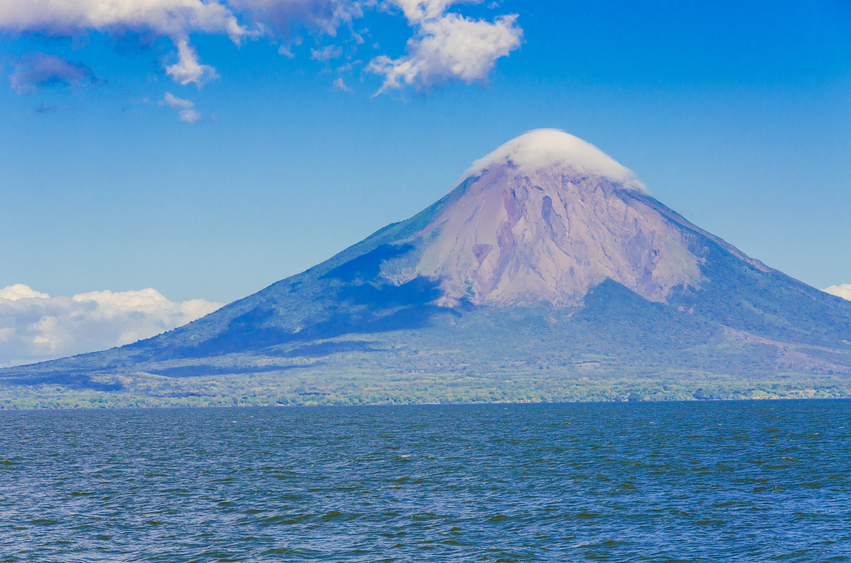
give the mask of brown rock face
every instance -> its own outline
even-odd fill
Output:
[[[594,153],[598,167],[583,167],[568,150],[559,153],[557,144],[562,140],[581,142],[565,133],[546,131],[548,154],[529,159],[529,145],[541,142],[536,131],[516,140],[513,151],[500,147],[494,157],[483,159],[460,196],[433,218],[427,226],[402,243],[419,247],[415,264],[409,258],[404,266],[387,264],[381,275],[397,284],[419,276],[440,277],[445,295],[441,304],[452,305],[465,298],[476,304],[511,305],[545,302],[558,306],[577,305],[589,290],[609,277],[651,301],[663,301],[674,286],[697,286],[701,280],[698,258],[688,251],[682,230],[648,204],[646,191],[630,172],[590,145],[584,144],[581,150]]]

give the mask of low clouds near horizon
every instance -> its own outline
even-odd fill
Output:
[[[281,43],[281,52],[291,55],[290,46],[301,42],[298,34],[302,29],[320,40],[326,38],[331,42],[311,50],[311,59],[325,61],[342,56],[344,44],[351,51],[365,42],[352,25],[368,8],[403,16],[412,30],[412,36],[407,42],[405,55],[394,59],[384,55],[374,57],[366,66],[366,71],[382,77],[383,82],[376,95],[409,87],[422,91],[452,80],[468,83],[486,81],[497,60],[521,46],[523,34],[514,15],[498,15],[491,21],[469,18],[447,10],[458,4],[477,4],[478,0],[272,0],[122,0],[31,0],[27,2],[0,2],[0,31],[15,34],[40,34],[51,37],[75,37],[92,31],[113,34],[135,32],[168,38],[174,46],[173,63],[163,63],[163,71],[179,84],[201,86],[220,77],[215,68],[202,62],[190,39],[191,34],[227,35],[235,44],[264,37]],[[30,93],[51,83],[80,84],[94,79],[94,73],[84,65],[72,63],[54,55],[38,53],[30,62],[23,59],[10,77],[12,89],[19,93]],[[345,30],[351,37],[346,41],[337,36]]]
[[[153,288],[125,292],[97,291],[66,297],[51,297],[21,283],[0,289],[0,367],[19,365],[112,348],[150,337],[183,325],[217,310],[224,304],[197,299],[181,302],[171,302]]]
[[[842,298],[847,300],[851,300],[851,284],[842,284],[838,285],[834,285],[822,290],[828,293]]]

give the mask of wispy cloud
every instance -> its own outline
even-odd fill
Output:
[[[245,18],[257,23],[267,35],[288,36],[295,26],[305,26],[315,34],[335,37],[339,28],[363,16],[363,5],[376,5],[376,0],[229,0],[228,4],[238,13],[242,14]]]
[[[203,84],[220,77],[213,67],[199,63],[195,49],[189,45],[187,39],[183,39],[178,42],[178,50],[179,58],[178,62],[173,65],[166,67],[166,73],[173,78],[174,81],[183,85],[187,85],[193,83],[200,88]]]
[[[37,115],[52,113],[59,111],[63,107],[55,104],[47,105],[41,102],[33,109],[33,113]]]
[[[128,31],[169,38],[175,47],[174,61],[163,66],[165,71],[177,84],[201,86],[220,77],[213,66],[202,63],[189,38],[198,34],[226,34],[235,44],[265,36],[281,41],[279,53],[293,58],[292,46],[301,42],[297,30],[304,29],[315,37],[337,38],[340,30],[348,30],[348,39],[336,39],[355,51],[364,41],[365,30],[355,31],[353,21],[364,16],[364,8],[400,12],[407,20],[415,35],[407,42],[407,55],[396,59],[381,55],[373,60],[367,70],[384,78],[380,92],[407,87],[426,88],[448,80],[470,82],[486,80],[497,59],[506,56],[521,44],[522,32],[514,15],[498,16],[492,21],[470,19],[447,10],[454,5],[475,0],[100,0],[29,0],[0,2],[0,31],[14,34],[33,33],[54,36],[74,36],[96,31],[118,35]],[[79,83],[93,78],[91,70],[65,62],[64,70],[55,70],[53,77],[60,82]],[[14,77],[14,90],[24,92],[50,84],[51,77],[27,76],[24,69]],[[325,62],[342,55],[341,45],[332,44],[311,50],[311,58]]]
[[[189,34],[193,32],[210,33],[225,33],[236,43],[240,43],[245,37],[260,34],[259,28],[251,30],[240,24],[231,9],[217,1],[185,0],[123,0],[119,2],[112,0],[29,0],[25,2],[0,2],[0,29],[16,33],[33,32],[56,36],[70,36],[93,30],[107,32],[140,31],[170,38],[178,49],[179,61],[165,70],[178,82],[184,84],[194,83],[199,86],[216,76],[212,67],[199,64],[194,50],[188,44]]]
[[[169,92],[164,95],[164,99],[157,103],[158,106],[166,105],[170,108],[175,109],[179,108],[188,109],[193,107],[194,103],[188,100],[179,98],[175,96]]]
[[[326,61],[332,59],[342,57],[342,50],[341,46],[329,45],[321,49],[311,49],[311,59],[322,61]]]
[[[179,117],[180,121],[191,124],[200,121],[202,117],[200,113],[196,111],[191,109],[179,111]]]
[[[123,0],[119,2],[112,0],[28,0],[24,2],[0,2],[0,30],[16,33],[36,32],[54,36],[69,36],[84,33],[90,30],[109,32],[138,31],[171,38],[178,51],[178,62],[166,69],[169,75],[176,81],[182,84],[194,83],[199,87],[205,82],[217,76],[211,67],[199,64],[194,50],[187,42],[191,32],[226,34],[236,43],[240,43],[245,37],[259,34],[259,29],[250,30],[239,23],[231,9],[217,1],[185,0]]]
[[[181,121],[188,123],[196,123],[202,119],[202,115],[194,109],[194,103],[189,100],[179,98],[168,92],[164,96],[163,100],[157,102],[157,106],[166,106],[172,109],[176,109],[180,110],[178,116]]]
[[[340,91],[352,93],[353,91],[347,86],[342,78],[338,77],[333,81],[332,85],[332,89],[336,91]]]
[[[52,297],[21,284],[0,289],[0,366],[16,365],[115,347],[147,338],[190,322],[218,309],[223,304],[197,300],[172,303],[154,289],[121,292],[101,291],[79,294],[72,297]]]
[[[61,57],[55,55],[42,53],[33,53],[24,56],[19,59],[9,77],[10,85],[13,91],[19,94],[32,94],[48,87],[79,86],[96,83],[98,80],[91,69],[84,65],[72,63]]]

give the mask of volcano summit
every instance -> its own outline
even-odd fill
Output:
[[[829,295],[772,269],[694,225],[656,200],[632,172],[587,142],[557,130],[535,130],[514,139],[473,164],[450,194],[409,220],[390,225],[325,262],[166,334],[108,351],[0,371],[6,396],[31,398],[47,389],[78,402],[117,404],[255,404],[522,401],[847,396],[851,390],[851,302]]]

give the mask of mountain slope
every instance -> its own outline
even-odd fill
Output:
[[[651,377],[672,370],[721,376],[749,378],[789,373],[797,377],[825,374],[836,389],[851,366],[851,303],[812,288],[750,258],[717,237],[697,227],[653,198],[634,174],[591,145],[562,132],[541,129],[519,137],[474,164],[458,188],[408,221],[392,224],[314,268],[281,281],[177,330],[118,349],[52,362],[0,371],[0,378],[22,387],[51,383],[106,392],[129,388],[146,374],[174,377],[270,373],[286,373],[304,382],[359,372],[427,373],[437,378],[473,368],[484,378],[512,367],[517,374],[546,365],[556,379],[597,374],[598,380],[615,372]],[[436,353],[453,359],[444,363],[434,361]],[[340,384],[329,384],[335,397]],[[526,374],[530,382],[543,374]]]

